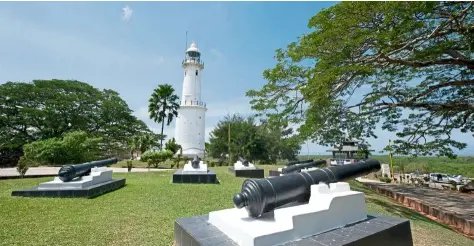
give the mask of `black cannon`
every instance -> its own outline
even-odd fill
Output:
[[[327,164],[325,160],[316,160],[318,161],[314,161],[305,163],[301,163],[283,168],[281,172],[283,174],[288,174],[296,172],[301,172],[302,169],[307,168],[313,167],[324,164]]]
[[[276,208],[294,202],[308,202],[310,197],[311,185],[321,183],[333,183],[358,177],[376,171],[380,170],[381,166],[379,161],[372,159],[365,159],[354,164],[324,168],[316,170],[269,178],[261,179],[249,179],[245,180],[242,186],[241,193],[234,195],[233,200],[235,207],[240,208],[245,207],[250,217],[257,218],[268,212],[272,211]]]
[[[97,161],[94,161],[86,163],[74,165],[66,165],[62,167],[61,168],[58,173],[58,177],[64,182],[67,182],[79,177],[85,176],[90,174],[92,168],[95,167],[99,167],[106,166],[117,163],[118,159],[116,158],[112,158],[110,159],[101,160]]]
[[[313,159],[309,159],[311,160],[307,160],[299,161],[300,160],[295,161],[291,161],[286,164],[287,167],[292,166],[298,164],[308,163],[313,162]]]
[[[248,160],[244,159],[246,158],[240,157],[239,156],[239,160],[242,164],[242,165],[247,167],[248,165],[249,167],[249,163]]]
[[[199,160],[198,156],[195,156],[191,163],[192,167],[195,168],[199,168],[200,164],[200,160]]]

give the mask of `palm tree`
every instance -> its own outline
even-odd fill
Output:
[[[169,126],[173,119],[178,116],[179,102],[179,97],[173,93],[175,92],[172,86],[168,84],[163,85],[159,85],[154,91],[151,96],[149,100],[148,111],[151,119],[158,123],[162,123],[161,132],[162,137],[163,135],[165,120]],[[163,145],[163,138],[160,141],[160,150]]]

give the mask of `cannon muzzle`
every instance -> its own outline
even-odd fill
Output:
[[[261,216],[265,213],[270,212],[279,207],[294,202],[308,202],[310,197],[311,185],[322,183],[333,183],[362,176],[372,172],[380,170],[381,166],[379,161],[372,159],[365,159],[353,164],[324,168],[307,172],[296,173],[287,175],[262,179],[249,179],[245,180],[242,186],[241,193],[236,194],[232,199],[236,208],[243,208],[245,207],[250,217],[257,218]]]
[[[115,158],[110,158],[112,159],[108,159],[96,161],[74,165],[66,165],[62,167],[61,168],[58,173],[58,178],[64,182],[67,182],[72,180],[78,177],[82,177],[83,176],[88,175],[93,167],[99,167],[106,166],[117,163],[119,159]]]
[[[239,160],[242,164],[242,165],[247,167],[249,164],[248,160],[244,159],[246,158],[240,157],[239,156]]]
[[[326,164],[326,160],[319,160],[315,161],[307,162],[303,163],[299,163],[291,166],[288,166],[282,169],[281,173],[284,174],[289,174],[295,172],[301,172],[302,169],[307,168],[318,166],[324,164]]]
[[[195,156],[191,163],[192,167],[195,168],[199,168],[200,164],[200,161],[198,156]]]

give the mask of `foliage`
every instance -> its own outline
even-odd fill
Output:
[[[24,157],[20,157],[17,165],[16,169],[19,174],[20,178],[23,178],[29,168],[30,164],[31,166],[31,161]]]
[[[164,137],[160,134],[156,134],[152,132],[142,132],[133,136],[129,144],[133,154],[134,151],[139,150],[142,154],[148,150],[152,149],[151,148],[159,146],[159,141],[163,139]]]
[[[389,183],[391,183],[392,179],[387,177],[381,177],[378,179],[382,182]]]
[[[141,155],[141,160],[148,163],[148,166],[153,166],[158,169],[158,165],[163,162],[172,157],[173,155],[173,153],[172,152],[168,150],[163,150],[165,151],[147,151]]]
[[[474,132],[474,72],[473,48],[474,16],[473,2],[410,2],[342,2],[319,12],[310,19],[308,26],[312,30],[287,47],[276,51],[277,64],[274,68],[265,70],[263,75],[269,82],[259,91],[252,90],[247,92],[254,109],[267,117],[287,119],[294,123],[302,123],[300,129],[301,136],[323,145],[332,145],[341,141],[346,130],[352,137],[359,138],[377,137],[373,131],[379,122],[386,131],[397,132],[398,139],[393,142],[393,153],[416,156],[433,154],[455,158],[453,148],[462,149],[467,145],[454,139],[451,132],[456,129],[462,132]]]
[[[130,173],[133,167],[133,161],[130,160],[126,162],[127,164],[128,173],[129,171]]]
[[[166,125],[170,125],[173,119],[178,116],[179,102],[179,97],[174,94],[175,90],[171,85],[167,84],[163,84],[158,86],[153,92],[149,100],[148,111],[151,119],[158,123],[162,123],[161,130],[161,135],[163,135],[165,121],[166,121]],[[160,142],[160,149],[163,147],[162,140]]]
[[[74,132],[66,133],[63,138],[51,138],[44,140],[40,140],[24,145],[24,157],[38,164],[52,165],[73,164],[81,163],[95,160],[101,157],[101,150],[102,138],[92,137],[83,131],[76,131]]]
[[[177,144],[175,138],[173,138],[169,140],[168,141],[165,145],[165,150],[168,150],[172,152],[173,154],[173,155],[177,153],[181,148],[181,145]]]
[[[240,156],[253,161],[257,160],[275,163],[277,159],[283,158],[294,159],[300,149],[300,144],[296,137],[290,137],[292,131],[284,126],[271,123],[266,121],[257,126],[253,117],[246,118],[237,114],[225,116],[223,120],[221,120],[210,134],[208,149],[210,156],[222,160],[228,155],[230,149],[230,158],[231,163],[235,162]],[[229,136],[229,126],[230,128],[230,139]]]
[[[105,154],[125,149],[128,139],[138,132],[149,131],[148,127],[134,116],[126,103],[115,91],[106,89],[101,91],[83,82],[72,80],[34,80],[30,83],[14,82],[8,82],[0,85],[0,152],[2,156],[0,166],[14,163],[18,157],[11,158],[22,152],[22,145],[36,141],[51,138],[60,138],[65,133],[75,131],[83,131],[95,136],[103,138],[104,142],[102,148]]]
[[[291,161],[295,160],[301,148],[302,141],[298,136],[293,134],[293,128],[289,127],[288,122],[282,121],[272,121],[267,119],[262,121],[258,128],[261,136],[263,136],[266,151],[268,154],[268,158],[259,159],[262,161],[268,161],[272,163],[276,164],[277,160],[287,160]]]

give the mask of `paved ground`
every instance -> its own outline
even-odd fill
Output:
[[[452,191],[443,190],[427,188],[415,187],[410,186],[406,185],[403,186],[394,184],[382,183],[376,181],[364,179],[360,179],[359,182],[366,183],[370,183],[374,185],[379,186],[397,193],[401,193],[407,196],[413,197],[426,202],[456,213],[464,217],[469,217],[474,220],[474,196],[471,194],[465,194]]]
[[[52,175],[56,175],[61,167],[35,167],[33,168],[29,168],[26,174],[26,176],[33,176]],[[17,173],[16,168],[1,168],[0,171],[0,177],[6,177],[19,176],[18,171]],[[132,172],[139,172],[160,171],[164,171],[173,170],[171,169],[157,169],[149,168],[151,169],[143,168],[134,168],[133,167]],[[114,172],[121,173],[128,172],[128,168],[108,168],[108,170],[112,170]]]

